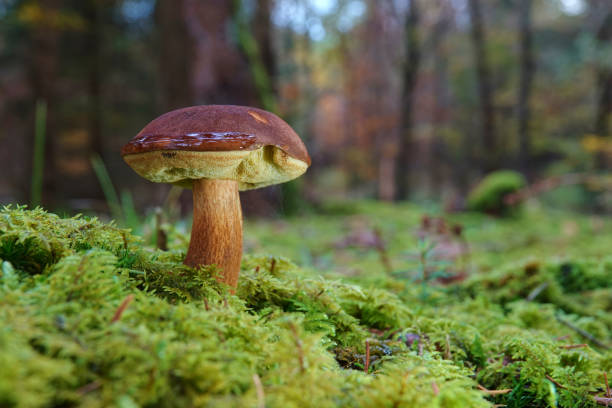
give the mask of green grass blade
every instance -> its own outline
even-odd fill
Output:
[[[95,154],[90,159],[94,171],[99,181],[112,216],[115,219],[122,222],[124,219],[122,208],[117,192],[112,182],[106,167],[102,159],[99,155]]]

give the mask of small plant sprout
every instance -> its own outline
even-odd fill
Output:
[[[242,213],[238,192],[286,182],[303,174],[311,163],[307,150],[299,137],[287,123],[272,113],[255,108],[227,105],[211,105],[190,107],[169,112],[152,121],[121,150],[122,157],[139,175],[153,182],[170,183],[192,189],[194,205],[193,222],[190,244],[184,263],[193,267],[215,264],[221,271],[221,276],[217,279],[233,288],[237,286],[242,255]]]

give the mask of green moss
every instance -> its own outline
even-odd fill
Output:
[[[378,274],[358,285],[358,279],[329,279],[280,257],[246,255],[242,267],[240,284],[234,296],[214,280],[215,268],[192,269],[182,265],[182,250],[164,252],[147,248],[128,231],[84,217],[62,219],[39,209],[5,208],[0,211],[0,363],[0,407],[18,407],[247,406],[394,407],[487,407],[495,403],[518,407],[593,407],[593,395],[601,395],[603,371],[612,377],[612,352],[589,341],[561,321],[569,322],[609,345],[611,335],[610,261],[606,259],[550,261],[538,263],[513,262],[450,287],[429,286],[430,297],[422,297],[422,284]],[[505,394],[486,397],[476,384],[492,389],[511,389]],[[365,374],[366,339],[370,347],[369,371]],[[547,286],[529,301],[524,299],[545,282]],[[560,347],[580,343],[590,346],[573,349]]]
[[[526,184],[525,178],[518,172],[507,170],[501,170],[489,174],[472,190],[467,199],[467,205],[468,209],[489,214],[504,216],[511,215],[515,207],[503,201],[504,197],[511,193],[517,192],[519,189],[523,188]]]

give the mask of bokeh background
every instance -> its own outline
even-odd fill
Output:
[[[611,162],[612,60],[612,2],[608,0],[68,0],[0,0],[0,203],[41,204],[55,211],[125,215],[130,211],[145,212],[168,202],[170,195],[185,213],[189,213],[190,194],[142,180],[121,160],[119,149],[153,118],[169,110],[195,104],[235,104],[256,106],[275,112],[293,126],[307,144],[314,163],[305,176],[291,184],[244,193],[242,202],[247,215],[278,215],[307,211],[331,200],[366,198],[439,203],[448,209],[463,209],[467,193],[485,174],[498,169],[517,169],[532,183],[553,180],[560,188],[548,195],[549,204],[587,211],[610,212],[612,205],[609,190],[596,183],[563,183],[565,176],[607,177]]]

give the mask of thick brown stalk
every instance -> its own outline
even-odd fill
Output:
[[[193,267],[216,264],[221,272],[218,280],[233,288],[237,287],[242,253],[242,215],[237,181],[223,180],[200,179],[193,182],[193,199],[194,205],[193,222],[190,245],[184,263]]]

